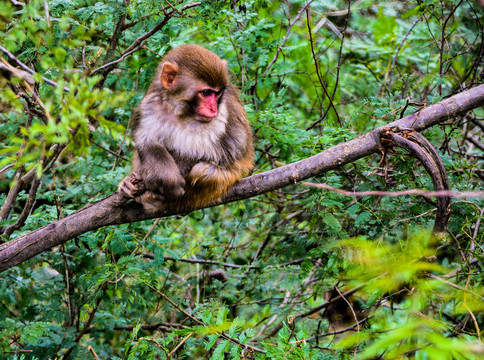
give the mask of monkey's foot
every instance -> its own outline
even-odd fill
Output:
[[[120,183],[118,187],[118,191],[123,194],[131,198],[135,198],[144,192],[145,190],[143,179],[137,174],[133,173],[132,175],[124,178]]]

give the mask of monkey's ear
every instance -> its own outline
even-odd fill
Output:
[[[178,66],[172,63],[168,62],[163,65],[161,76],[161,82],[162,86],[166,89],[170,89],[171,88],[175,85],[176,79],[177,76],[179,71]]]

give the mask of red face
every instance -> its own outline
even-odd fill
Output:
[[[197,93],[198,104],[196,111],[196,120],[203,122],[209,122],[218,115],[218,103],[223,93],[223,89],[204,88]]]

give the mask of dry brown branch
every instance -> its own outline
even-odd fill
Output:
[[[269,171],[243,179],[233,187],[225,197],[219,201],[216,205],[253,197],[286,186],[295,184],[310,177],[319,176],[325,172],[342,166],[374,153],[378,153],[381,149],[380,134],[384,128],[398,127],[420,131],[484,105],[484,85],[480,85],[436,104],[432,105],[402,119],[393,122],[383,127],[377,128],[353,140],[339,144],[309,158]],[[0,245],[0,272],[8,269],[38,254],[84,233],[105,226],[112,225],[168,216],[178,212],[169,203],[164,210],[156,212],[147,212],[138,204],[131,201],[127,202],[121,194],[115,193],[96,203],[91,204],[76,212],[62,219],[41,228]],[[186,212],[196,209],[186,209]]]

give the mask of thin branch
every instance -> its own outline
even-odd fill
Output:
[[[307,338],[306,341],[309,341],[314,340],[318,338],[335,335],[343,333],[352,330],[357,327],[359,328],[361,324],[362,324],[369,320],[371,318],[369,317],[365,317],[365,318],[348,327],[331,332],[329,332],[322,334],[317,335]]]
[[[300,10],[297,15],[289,26],[287,31],[282,41],[282,42],[276,50],[276,52],[272,60],[268,66],[267,67],[262,76],[263,77],[265,77],[269,71],[276,61],[280,52],[281,52],[283,47],[287,41],[290,34],[291,30],[294,25],[299,19],[301,15],[309,6],[314,0],[311,0],[305,5]]]
[[[439,70],[439,75],[441,79],[443,75],[444,62],[443,58],[444,54],[444,45],[447,40],[447,38],[445,34],[446,27],[448,22],[455,12],[460,5],[462,4],[463,0],[459,0],[461,1],[454,7],[452,9],[449,15],[446,17],[442,26],[441,35],[440,53]],[[438,91],[439,95],[442,95],[442,83],[439,83],[438,87]]]
[[[470,142],[482,151],[484,151],[484,144],[478,141],[475,137],[468,135],[464,138]]]
[[[332,97],[329,93],[325,84],[321,76],[320,71],[319,62],[316,56],[314,49],[314,43],[310,23],[310,18],[308,8],[306,8],[307,20],[307,24],[309,36],[311,51],[316,70],[317,77],[330,103],[330,105],[333,109],[337,118],[338,124],[342,127],[342,123],[339,114],[335,105]],[[322,117],[317,121],[313,125],[323,120],[327,113],[326,110]],[[307,129],[309,130],[311,128],[311,127]]]
[[[166,295],[162,292],[158,290],[150,284],[146,282],[144,282],[147,287],[148,287],[162,297],[167,301],[174,307],[179,311],[192,320],[197,323],[201,325],[205,325],[205,323],[187,312],[179,306]]]
[[[6,165],[4,168],[0,169],[0,176],[4,173],[10,169],[15,165],[13,164],[9,164],[10,165]]]
[[[29,216],[35,204],[38,187],[40,186],[41,180],[35,176],[31,185],[28,197],[21,214],[15,223],[15,224],[9,226],[4,229],[2,229],[2,233],[8,236],[18,229],[22,227]]]
[[[48,27],[50,27],[50,18],[48,2],[46,1],[44,1],[43,4],[45,13],[45,17],[46,21]]]
[[[352,304],[349,301],[341,292],[337,286],[334,287],[338,293],[348,306],[352,314],[355,321],[355,323],[357,326],[357,330],[359,333],[360,329],[360,323],[358,322],[358,318],[356,314]]]
[[[169,358],[174,355],[179,348],[195,333],[191,332],[186,337],[182,339],[182,341],[175,346],[176,347],[172,349],[168,355],[168,359]]]
[[[303,313],[302,313],[295,315],[295,318],[302,318],[307,317],[319,311],[340,300],[344,297],[349,297],[353,294],[368,285],[366,284],[361,284],[356,287],[345,292],[340,295],[335,296],[331,298],[331,300],[315,307]]]
[[[348,33],[348,28],[349,18],[351,14],[351,0],[348,0],[348,9],[336,12],[334,16],[346,15],[344,28],[342,34],[339,36],[341,40],[340,45],[338,57],[338,64],[336,68],[336,74],[335,83],[333,88],[333,92],[330,98],[333,100],[337,91],[339,83],[340,72],[342,64],[342,58],[343,48],[346,37],[347,31]],[[331,107],[331,104],[329,104],[321,117],[310,125],[306,130],[310,130],[319,124],[325,118]],[[313,32],[317,32],[316,28],[319,24],[313,29]],[[327,15],[329,16],[329,12]]]
[[[342,195],[354,197],[375,196],[396,197],[412,195],[417,195],[429,197],[444,197],[467,198],[471,197],[480,198],[484,198],[484,191],[462,191],[464,192],[447,190],[445,191],[429,191],[417,189],[413,189],[393,192],[389,191],[365,191],[361,192],[351,191],[344,190],[332,187],[326,184],[319,184],[307,182],[303,182],[300,184],[307,186],[314,187],[326,190],[337,193]]]
[[[239,265],[228,263],[224,263],[211,260],[197,259],[193,259],[179,258],[179,259],[171,257],[164,257],[164,261],[177,261],[194,264],[214,265],[226,267],[231,268],[241,268],[256,269],[260,269],[260,266],[250,265]],[[282,264],[270,265],[264,267],[273,267],[277,268],[290,266],[302,263],[306,259],[312,260],[308,257],[294,260]],[[150,254],[145,254],[144,257],[154,259],[154,256]]]
[[[102,70],[110,68],[117,64],[121,62],[128,56],[134,53],[139,50],[139,48],[143,47],[145,41],[142,41],[138,46],[134,48],[127,52],[123,52],[121,56],[117,59],[103,65],[93,70],[88,75],[92,75]]]
[[[107,59],[111,58],[111,57],[115,50],[118,44],[121,37],[122,32],[125,30],[125,22],[127,15],[127,9],[130,3],[130,0],[124,0],[122,5],[124,6],[124,9],[122,10],[114,30],[109,45],[106,56]]]
[[[475,292],[446,280],[441,277],[437,276],[433,274],[427,274],[428,277],[439,281],[449,286],[459,290],[470,294],[484,301],[484,296],[481,295]]]
[[[422,18],[423,14],[415,21],[407,32],[400,44],[393,58],[392,65],[390,70],[389,79],[388,91],[391,92],[392,85],[393,79],[393,70],[395,66],[398,55],[406,40],[412,31],[413,29]]]
[[[31,69],[6,49],[2,46],[0,44],[0,51],[4,53],[10,60],[14,62],[27,72],[32,75],[35,75],[36,73],[35,71]],[[60,86],[57,83],[43,76],[41,76],[42,80],[48,84],[56,87]],[[69,90],[67,87],[63,87],[64,91],[69,92]]]
[[[105,64],[98,68],[91,71],[90,75],[94,74],[103,70],[111,68],[114,65],[118,63],[123,61],[126,57],[132,54],[138,50],[144,45],[145,41],[165,26],[168,22],[178,11],[173,10],[168,13],[166,13],[165,17],[152,28],[151,30],[135,39],[133,43],[129,47],[123,51],[118,59]],[[182,12],[186,10],[200,5],[202,2],[193,2],[195,3],[188,4],[183,7],[181,11]]]
[[[130,160],[120,155],[105,147],[91,139],[89,139],[89,142],[112,155],[125,161],[129,163],[130,161]]]

